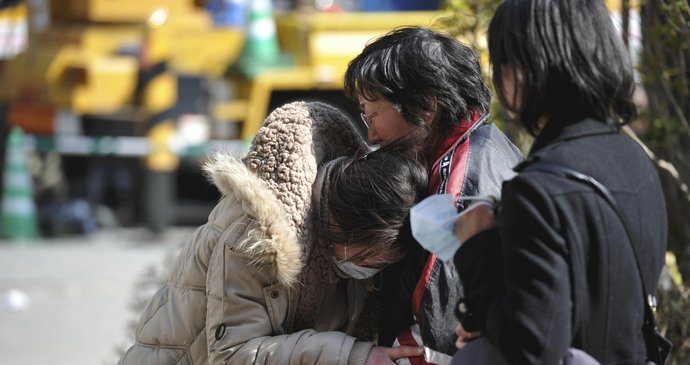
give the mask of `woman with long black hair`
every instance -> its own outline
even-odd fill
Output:
[[[643,364],[649,355],[643,332],[646,304],[643,299],[654,292],[664,262],[667,222],[663,196],[656,170],[640,146],[619,130],[635,116],[633,70],[626,50],[602,0],[506,0],[497,9],[489,28],[489,49],[495,87],[499,100],[510,116],[536,138],[526,161],[516,166],[517,176],[504,183],[499,206],[496,210],[484,205],[469,210],[456,221],[456,233],[461,245],[454,258],[466,293],[465,319],[457,330],[459,355],[473,352],[472,339],[481,334],[506,361],[517,364],[558,364],[572,348],[579,349],[604,364]],[[573,172],[591,181],[597,181],[609,192],[620,213],[591,185],[573,178]]]

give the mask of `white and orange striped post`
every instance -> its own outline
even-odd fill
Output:
[[[9,239],[32,239],[38,237],[37,218],[32,179],[27,164],[26,151],[24,147],[24,134],[21,128],[13,127],[8,136],[5,166],[3,175],[2,202],[0,210],[0,236]]]

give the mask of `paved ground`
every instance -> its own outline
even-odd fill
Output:
[[[135,284],[148,278],[161,276],[170,257],[189,236],[194,228],[174,228],[159,236],[153,236],[143,229],[100,231],[87,237],[19,243],[0,241],[0,363],[4,365],[111,365],[116,363],[121,352],[132,342],[130,325],[138,316],[131,307],[136,298],[149,297],[154,285],[148,285],[148,292]]]

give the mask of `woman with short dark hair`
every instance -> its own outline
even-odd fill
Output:
[[[424,145],[425,152],[434,153],[438,144],[458,127],[467,127],[488,111],[492,93],[484,82],[476,52],[449,35],[422,27],[401,27],[368,44],[358,56],[351,61],[344,77],[346,94],[361,104],[368,129],[369,143],[386,144],[407,134],[405,129],[395,136],[379,135],[377,127],[387,121],[378,122],[369,112],[367,102],[375,102],[383,99],[391,104],[410,129],[419,128],[425,131],[427,140]]]
[[[490,24],[488,38],[495,87],[502,105],[513,119],[536,137],[526,161],[515,168],[519,175],[504,183],[496,217],[493,209],[479,205],[468,210],[456,223],[456,233],[461,245],[454,258],[467,295],[465,319],[459,329],[457,364],[463,364],[462,358],[470,357],[482,341],[471,341],[479,332],[507,362],[518,364],[558,364],[573,347],[606,364],[644,364],[647,358],[643,327],[646,297],[655,290],[664,261],[667,222],[663,195],[655,168],[639,145],[619,130],[636,114],[633,102],[633,72],[627,52],[602,1],[598,0],[505,0],[498,8]],[[617,212],[592,181],[597,181],[607,189],[622,213]]]
[[[460,211],[465,207],[462,196],[499,195],[501,182],[513,175],[512,167],[522,159],[522,154],[489,119],[490,91],[483,79],[479,59],[475,51],[448,34],[422,27],[402,27],[370,42],[360,54],[350,62],[344,77],[346,93],[360,105],[369,143],[385,146],[403,139],[412,141],[413,151],[429,170],[429,194],[452,194]],[[462,299],[462,289],[452,262],[443,262],[417,246],[404,261],[384,271],[382,326],[379,340],[384,344],[402,343],[410,345],[423,344],[428,348],[425,358],[428,363],[446,363],[455,351],[453,329],[457,320],[454,310]]]

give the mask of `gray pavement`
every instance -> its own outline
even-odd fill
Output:
[[[136,299],[147,300],[158,285],[136,286],[148,277],[161,278],[174,253],[190,236],[194,228],[173,228],[155,237],[143,229],[102,230],[88,236],[25,242],[0,241],[0,364],[7,365],[68,365],[108,365],[116,363],[122,351],[132,343],[131,325],[139,315],[131,307]]]

